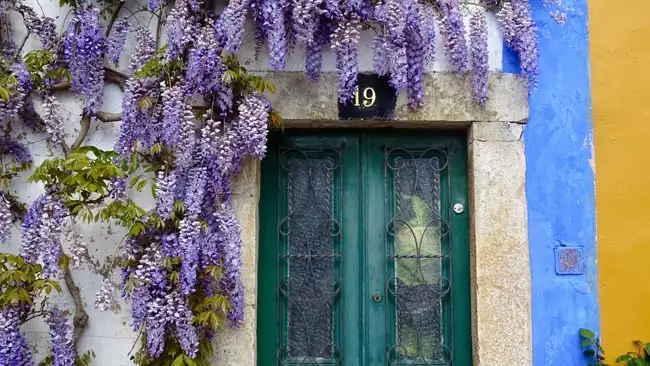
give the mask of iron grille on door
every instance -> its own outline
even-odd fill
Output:
[[[340,191],[339,150],[302,150],[294,148],[280,150],[281,175],[286,196],[286,211],[282,212],[278,230],[280,238],[280,305],[281,345],[279,351],[279,361],[283,364],[292,362],[307,363],[324,363],[339,364],[338,344],[340,327],[337,323],[340,319],[340,286],[341,240],[340,215],[337,195]]]
[[[407,149],[399,147],[384,147],[385,166],[385,193],[388,210],[386,229],[387,273],[393,276],[387,280],[387,292],[390,296],[387,308],[388,324],[394,324],[394,331],[387,333],[388,353],[387,357],[389,364],[406,363],[424,365],[446,365],[451,363],[451,353],[446,343],[450,328],[448,319],[443,319],[443,307],[448,303],[444,301],[452,288],[449,273],[448,229],[446,213],[441,212],[441,198],[448,195],[441,188],[441,173],[445,173],[447,162],[446,150],[437,147],[422,149]]]
[[[454,135],[388,134],[353,132],[313,135],[302,131],[273,136],[268,157],[263,161],[259,264],[258,365],[329,365],[352,366],[433,365],[470,366],[471,362],[469,319],[469,263],[467,213],[451,215],[452,201],[466,204],[467,182],[466,178],[464,140]]]

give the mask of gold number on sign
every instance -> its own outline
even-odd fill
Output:
[[[369,87],[365,88],[363,92],[364,100],[363,105],[364,103],[364,107],[370,107],[374,105],[376,98],[376,94],[373,88]]]
[[[363,103],[363,107],[369,108],[373,106],[376,100],[376,94],[374,89],[370,87],[365,87],[362,94],[363,100],[361,105],[359,91],[355,91],[354,96],[354,107],[360,107]]]

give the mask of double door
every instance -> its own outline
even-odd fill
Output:
[[[271,136],[268,155],[262,163],[262,189],[260,207],[260,232],[258,276],[258,365],[330,365],[353,366],[424,365],[471,365],[471,356],[466,148],[464,136],[448,133],[391,132],[287,132]]]

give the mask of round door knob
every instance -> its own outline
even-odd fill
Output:
[[[372,297],[373,301],[377,303],[381,302],[382,300],[382,296],[379,292],[375,292]]]

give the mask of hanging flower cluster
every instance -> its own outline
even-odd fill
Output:
[[[53,361],[51,366],[67,366],[74,365],[75,361],[73,331],[69,322],[61,310],[55,307],[49,312],[46,321],[49,326],[49,331],[51,340]]]
[[[8,306],[0,311],[0,365],[33,366],[31,350],[24,335],[20,332],[21,316],[24,314],[20,307]]]
[[[45,193],[36,200],[30,207],[24,220],[21,235],[21,246],[20,255],[29,263],[36,263],[38,259],[42,259],[43,263],[43,274],[45,278],[56,277],[59,272],[59,262],[61,255],[61,236],[64,219],[69,213],[67,208],[60,199],[50,194]]]
[[[65,35],[64,48],[65,56],[72,79],[71,86],[72,91],[78,94],[82,94],[85,100],[85,113],[92,115],[96,114],[102,103],[104,83],[104,68],[103,64],[105,47],[103,28],[100,23],[99,10],[91,6],[87,6],[75,10]],[[111,43],[112,57],[118,54],[115,44]]]
[[[304,46],[306,71],[309,78],[317,80],[320,72],[324,46],[329,43],[336,53],[336,64],[339,75],[338,90],[341,101],[349,101],[357,87],[358,43],[362,27],[372,27],[377,35],[374,42],[374,70],[377,74],[389,76],[391,84],[397,91],[406,90],[411,108],[422,107],[423,98],[425,60],[431,60],[435,54],[435,28],[442,35],[445,55],[454,70],[461,73],[472,71],[474,100],[483,105],[487,95],[487,28],[485,24],[485,8],[494,10],[508,46],[519,55],[524,76],[528,78],[530,88],[535,86],[538,53],[534,26],[529,0],[513,0],[497,5],[492,1],[477,1],[480,6],[464,5],[458,0],[419,1],[415,0],[383,0],[379,1],[361,0],[341,2],[332,0],[307,1],[259,0],[237,0],[231,2],[215,25],[218,39],[226,50],[236,51],[241,41],[245,16],[251,11],[258,39],[268,43],[271,69],[281,71],[285,67],[287,55],[293,45]],[[174,10],[187,24],[191,23],[185,10]],[[472,18],[468,33],[464,21],[464,12]],[[187,33],[178,33],[187,38]]]

